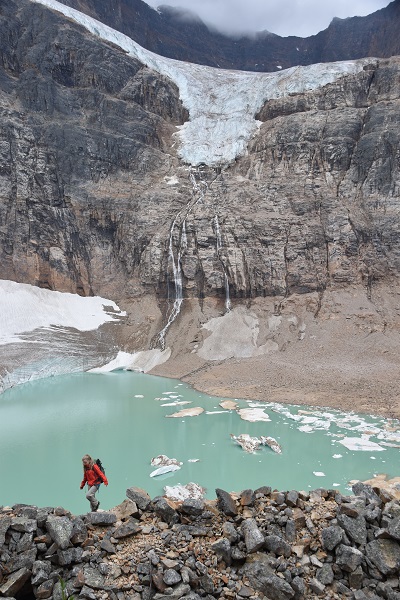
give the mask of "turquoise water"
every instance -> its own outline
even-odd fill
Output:
[[[251,422],[242,420],[236,411],[223,410],[219,405],[222,399],[202,394],[177,381],[141,374],[121,371],[104,374],[78,374],[44,379],[16,387],[0,395],[0,505],[31,503],[40,506],[62,506],[77,514],[88,511],[88,502],[79,487],[82,476],[81,457],[86,453],[102,459],[110,483],[108,487],[102,486],[98,495],[102,508],[109,508],[123,501],[128,487],[135,486],[143,488],[153,497],[163,493],[163,487],[194,482],[207,488],[207,498],[215,498],[215,487],[236,491],[267,485],[280,490],[298,489],[335,488],[347,494],[349,479],[369,479],[379,472],[397,476],[398,448],[381,445],[395,442],[399,432],[387,432],[387,424],[383,419],[354,415],[350,417],[334,411],[325,412],[305,407],[290,407],[271,404],[262,405],[271,422]],[[230,439],[230,433],[271,436],[278,440],[283,450],[281,456],[262,446],[254,455],[247,453]],[[365,429],[375,434],[369,439],[380,444],[382,451],[351,451],[338,442],[345,436],[360,438]],[[163,453],[184,463],[179,471],[151,478],[151,458]],[[197,417],[165,418],[179,410],[198,406],[206,411]],[[261,405],[238,399],[239,409]],[[189,401],[186,405],[162,406],[177,401]]]

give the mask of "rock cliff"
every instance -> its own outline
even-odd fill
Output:
[[[60,291],[111,298],[131,315],[120,331],[120,346],[129,351],[171,344],[176,355],[194,354],[187,373],[204,364],[205,356],[197,353],[208,334],[201,325],[240,306],[255,313],[257,332],[252,331],[254,352],[267,354],[303,339],[310,323],[317,327],[337,314],[344,315],[331,294],[347,292],[359,299],[352,333],[398,333],[399,220],[399,126],[400,58],[366,61],[362,69],[312,91],[294,92],[267,101],[256,117],[260,123],[244,154],[229,164],[190,166],[179,159],[176,133],[189,118],[177,85],[112,44],[89,34],[82,26],[39,4],[22,0],[1,3],[0,24],[1,65],[0,192],[0,277]],[[180,301],[177,319],[170,320],[176,300]],[[348,323],[340,330],[343,340]]]

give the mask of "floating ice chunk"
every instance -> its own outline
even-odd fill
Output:
[[[265,413],[263,408],[244,408],[237,411],[241,419],[246,421],[255,422],[262,421],[267,422],[272,421],[266,413]]]
[[[337,459],[339,458],[342,458],[342,455],[340,454],[335,454],[331,457]]]
[[[317,471],[313,471],[313,474],[318,477],[324,477],[325,475],[325,473]]]
[[[150,473],[150,477],[152,478],[169,472],[173,472],[179,470],[180,470],[181,467],[175,464],[169,464],[171,465],[162,466]]]
[[[272,437],[268,436],[261,436],[260,438],[263,445],[267,445],[269,447],[275,452],[279,454],[283,453],[282,452],[282,449],[278,442]]]
[[[233,435],[235,434],[230,434],[231,439],[232,439],[243,448],[246,452],[253,453],[258,449],[260,445],[266,445],[270,447],[274,452],[278,453],[282,452],[281,448],[277,441],[274,438],[265,436],[256,437],[252,437],[247,434],[241,434],[238,436]]]
[[[226,411],[222,410],[223,411],[218,411],[214,410],[216,411],[207,411],[204,413],[208,415],[221,414],[226,414]]]
[[[188,459],[187,463],[188,462],[191,463],[195,463],[200,461],[200,459]]]
[[[333,485],[332,483],[333,487],[338,487],[341,485],[338,483],[333,483]]]
[[[165,403],[160,406],[165,407],[181,405],[184,405],[192,403],[192,401],[174,401],[176,402],[166,403]]]
[[[138,394],[133,397],[137,398],[144,398],[144,395]]]
[[[197,416],[204,412],[204,409],[201,407],[195,407],[191,408],[183,409],[182,410],[175,413],[168,415],[164,415],[168,418],[187,417]]]
[[[347,437],[342,440],[338,440],[338,444],[339,443],[343,445],[350,450],[359,451],[382,451],[386,450],[378,444],[367,439],[361,438],[353,438]]]
[[[225,400],[221,402],[220,401],[219,405],[226,410],[236,410],[236,409],[238,405],[237,403],[231,400]]]
[[[304,425],[299,427],[298,426],[298,430],[302,432],[309,433],[310,433],[314,432],[314,428],[309,425]]]
[[[180,466],[183,464],[183,463],[174,458],[169,458],[168,456],[161,454],[151,459],[150,465],[155,466],[165,466],[173,464]]]

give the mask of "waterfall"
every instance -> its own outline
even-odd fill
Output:
[[[231,308],[231,305],[229,289],[229,281],[226,269],[221,257],[222,239],[221,232],[219,224],[218,215],[215,215],[214,221],[216,237],[216,244],[217,256],[220,261],[222,265],[224,275],[225,291],[225,307],[227,312],[230,312]]]
[[[190,169],[190,176],[193,188],[193,195],[185,208],[180,210],[175,217],[170,228],[168,248],[168,265],[172,265],[172,269],[174,284],[174,301],[170,312],[166,324],[160,332],[157,337],[158,342],[163,350],[165,349],[165,337],[166,333],[179,314],[183,300],[183,275],[181,263],[182,256],[187,248],[186,220],[193,208],[203,199],[208,187],[207,182],[201,180],[201,172],[198,170],[200,177],[199,183],[196,180],[194,169]],[[177,246],[177,254],[175,260],[174,247],[174,233],[175,229],[180,227],[180,233]],[[184,217],[181,216],[184,211]],[[181,224],[179,227],[179,220]]]
[[[187,243],[185,220],[183,220],[177,256],[175,261],[173,245],[173,236],[179,214],[179,212],[173,222],[170,229],[168,249],[168,263],[172,265],[173,279],[174,282],[175,296],[172,308],[168,317],[167,323],[158,335],[158,340],[163,350],[165,349],[165,335],[170,326],[179,314],[183,299],[182,271],[181,264],[182,250],[186,249]]]

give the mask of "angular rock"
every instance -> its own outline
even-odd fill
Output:
[[[265,554],[257,553],[247,558],[246,562],[241,571],[245,575],[248,580],[250,585],[256,590],[262,592],[269,600],[287,600],[294,597],[295,593],[294,589],[285,581],[276,575],[270,565],[270,561]]]
[[[322,546],[327,550],[332,551],[338,544],[342,542],[343,536],[343,531],[341,527],[337,526],[330,526],[323,529],[321,534]]]
[[[224,538],[220,538],[220,539],[215,541],[212,545],[212,549],[221,559],[228,567],[232,561],[231,549],[232,551],[231,545],[228,539]]]
[[[264,544],[264,536],[259,529],[255,520],[251,518],[243,521],[241,527],[245,542],[247,551],[249,554],[255,552],[261,548]]]
[[[11,517],[6,516],[0,519],[0,551],[5,541],[5,535],[7,532],[11,524]]]
[[[163,579],[166,585],[171,586],[173,586],[179,583],[182,579],[180,575],[176,570],[172,569],[168,569],[164,572],[163,577]]]
[[[218,504],[219,508],[225,515],[235,517],[238,513],[238,509],[236,504],[231,495],[227,492],[219,488],[215,489],[218,500]]]
[[[21,569],[11,574],[6,580],[0,587],[0,595],[8,597],[12,597],[17,595],[24,585],[26,581],[30,578],[31,573],[30,569],[22,568]]]
[[[126,490],[126,495],[131,501],[135,503],[140,510],[146,510],[152,500],[146,491],[140,488],[136,487],[131,487]]]
[[[278,556],[285,556],[287,559],[291,554],[291,547],[289,543],[288,543],[282,538],[276,535],[269,535],[265,537],[265,546],[270,552],[274,552]]]
[[[73,534],[73,524],[69,518],[65,517],[60,517],[49,515],[46,521],[46,528],[52,539],[56,543],[58,547],[62,549],[66,549],[70,545],[70,541]]]
[[[111,512],[106,512],[100,511],[102,512],[92,512],[88,514],[86,518],[88,522],[93,525],[97,525],[104,526],[112,525],[116,522],[117,518],[115,514]]]
[[[123,524],[115,529],[112,534],[113,538],[119,539],[129,537],[138,533],[142,530],[141,526],[137,522],[133,521],[128,522]]]
[[[177,512],[168,502],[165,498],[161,497],[153,501],[154,512],[165,522],[171,525],[179,522],[179,516]]]
[[[357,567],[361,565],[363,560],[363,556],[362,552],[355,548],[341,544],[336,549],[336,564],[341,567],[345,571],[350,572],[354,571]]]
[[[37,527],[37,523],[35,519],[31,519],[26,517],[13,517],[11,521],[11,528],[17,531],[26,533],[35,532]]]
[[[337,520],[338,524],[355,543],[362,545],[366,543],[367,539],[367,532],[366,521],[363,516],[359,516],[355,518],[349,517],[343,514],[337,515]]]
[[[390,539],[380,539],[372,541],[366,545],[366,556],[376,567],[382,575],[398,575],[400,568],[400,546],[398,542]]]
[[[192,516],[200,516],[203,512],[205,507],[205,503],[203,499],[187,499],[183,501],[181,507],[181,511],[186,514]]]

